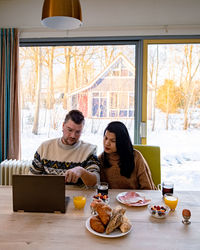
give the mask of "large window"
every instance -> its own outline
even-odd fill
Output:
[[[199,152],[200,142],[200,40],[187,39],[183,40],[147,40],[143,39],[133,40],[124,38],[118,41],[99,40],[94,42],[86,41],[77,41],[73,44],[62,42],[62,46],[57,44],[45,46],[39,46],[36,41],[33,47],[25,43],[25,47],[21,46],[20,51],[20,62],[22,105],[22,158],[28,159],[32,158],[35,151],[42,141],[62,135],[62,122],[67,112],[72,109],[80,109],[86,117],[86,125],[81,139],[98,145],[98,154],[102,152],[103,131],[109,121],[119,120],[125,123],[129,131],[133,143],[137,144],[141,143],[161,146],[161,179],[174,182],[177,190],[189,189],[200,190],[199,180],[200,176],[200,156]],[[144,128],[147,123],[146,134]]]
[[[111,45],[91,45],[71,46],[49,46],[45,47],[37,46],[27,47],[20,46],[20,53],[21,90],[22,102],[21,108],[22,124],[22,159],[26,158],[31,159],[40,143],[45,140],[62,135],[62,123],[67,112],[73,109],[78,109],[82,111],[86,119],[86,123],[82,139],[98,145],[98,154],[102,152],[103,131],[108,123],[113,120],[119,120],[125,123],[129,130],[133,142],[134,144],[134,116],[135,85],[136,79],[135,72],[136,44],[131,44]]]

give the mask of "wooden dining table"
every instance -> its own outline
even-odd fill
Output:
[[[86,229],[86,221],[91,215],[91,210],[90,205],[92,198],[96,193],[95,189],[80,188],[73,186],[66,186],[66,195],[71,197],[65,214],[49,213],[13,212],[12,195],[12,186],[0,186],[0,250],[18,250],[31,249],[35,250],[42,249],[46,250],[87,249],[92,249],[96,250],[103,249],[135,249],[139,250],[146,249],[150,250],[161,249],[182,249],[180,250],[200,249],[200,191],[177,191],[176,194],[178,197],[178,204],[175,211],[170,211],[167,217],[162,219],[158,219],[151,216],[146,206],[136,207],[129,207],[120,203],[116,198],[119,193],[131,190],[121,190],[117,189],[109,190],[110,201],[109,205],[113,208],[120,205],[126,209],[126,214],[132,224],[132,230],[125,236],[114,238],[107,238],[95,235]],[[151,204],[160,204],[163,202],[161,192],[157,190],[137,190],[144,194],[146,198],[151,199]],[[87,199],[84,209],[75,209],[73,203],[73,196],[77,195],[85,195]],[[191,224],[185,226],[182,222],[182,209],[190,209],[191,213]]]

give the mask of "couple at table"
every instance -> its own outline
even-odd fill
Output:
[[[80,137],[85,123],[85,119],[82,113],[78,110],[71,110],[66,116],[62,128],[62,137],[46,141],[42,143],[35,153],[30,172],[33,174],[42,174],[65,175],[66,183],[75,184],[84,184],[87,186],[95,186],[100,180],[108,182],[110,188],[144,189],[155,189],[150,170],[148,165],[141,153],[133,148],[127,128],[122,122],[116,121],[109,123],[105,129],[103,139],[104,152],[97,157],[96,154],[96,146],[82,141]]]

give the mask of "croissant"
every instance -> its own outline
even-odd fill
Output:
[[[101,220],[104,225],[107,225],[110,220],[112,211],[112,209],[107,205],[106,204],[102,206],[100,203],[98,205],[97,203],[96,210]]]
[[[90,205],[96,212],[96,208],[97,206],[101,206],[105,205],[102,200],[93,200]]]
[[[100,216],[92,216],[90,219],[90,225],[93,230],[99,233],[103,233],[105,230],[105,228],[99,217]]]

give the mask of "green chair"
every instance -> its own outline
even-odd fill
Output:
[[[140,145],[134,145],[134,148],[139,151],[140,151],[143,156],[147,162],[151,171],[152,176],[154,183],[156,186],[161,183],[161,172],[160,155],[160,147],[158,146]]]

